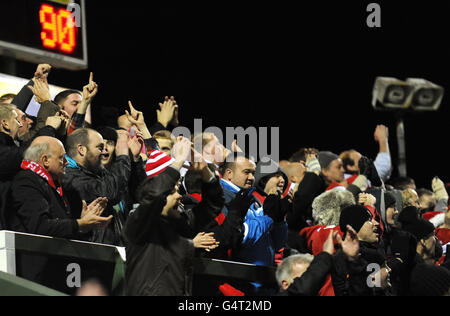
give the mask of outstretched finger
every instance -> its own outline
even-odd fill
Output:
[[[135,109],[131,101],[128,101],[128,104],[131,112],[133,112]]]

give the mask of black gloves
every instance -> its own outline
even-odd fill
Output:
[[[359,164],[360,174],[366,176],[367,179],[370,180],[372,186],[379,187],[383,185],[382,181],[379,176],[373,161],[368,158],[364,156],[363,155],[359,161]]]
[[[255,188],[250,188],[252,189],[244,189],[237,193],[237,194],[233,200],[228,204],[228,208],[229,212],[233,212],[238,214],[237,215],[241,218],[245,218],[246,215],[249,209],[253,202],[253,199],[252,194],[255,190]]]
[[[267,216],[271,217],[274,222],[275,223],[279,223],[283,222],[288,211],[289,207],[291,207],[291,202],[290,204],[287,198],[281,199],[280,195],[269,195],[266,199],[263,206],[264,212]]]

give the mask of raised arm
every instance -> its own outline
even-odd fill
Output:
[[[376,159],[374,163],[378,173],[381,179],[385,182],[390,178],[392,170],[392,165],[390,153],[389,142],[389,130],[386,126],[382,125],[378,125],[375,131],[374,136],[375,140],[379,143],[379,152]]]
[[[76,129],[83,128],[85,121],[87,121],[87,116],[89,113],[89,108],[91,107],[92,101],[98,92],[98,86],[94,79],[92,71],[90,74],[89,83],[83,87],[82,100],[72,120],[67,132],[67,135],[69,135],[75,131]]]
[[[37,68],[33,78],[25,85],[13,100],[12,103],[18,107],[18,108],[24,112],[26,112],[27,107],[31,100],[33,96],[33,92],[29,90],[29,86],[34,86],[37,79],[47,81],[47,79],[52,67],[47,64],[38,64]]]

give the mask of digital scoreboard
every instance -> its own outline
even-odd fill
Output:
[[[76,70],[87,69],[87,41],[86,34],[87,28],[85,14],[85,5],[84,0],[0,0],[0,7],[1,16],[0,21],[0,54],[35,63],[48,63],[55,67]]]

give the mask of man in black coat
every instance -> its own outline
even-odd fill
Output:
[[[10,183],[15,174],[20,170],[20,163],[22,159],[24,151],[24,148],[18,147],[14,141],[17,140],[19,129],[22,125],[18,119],[18,115],[14,107],[10,105],[2,104],[0,107],[0,229],[6,229],[6,223],[5,212],[6,212],[8,196],[10,188]]]
[[[78,219],[72,217],[69,206],[59,180],[64,177],[66,164],[64,147],[59,140],[49,137],[37,137],[25,153],[21,166],[21,171],[15,176],[11,190],[13,212],[8,218],[8,226],[15,231],[62,238],[81,238],[80,233],[85,233],[95,228],[104,228],[109,224],[112,218],[94,217],[84,217],[94,209],[97,215],[104,206],[107,201],[104,197],[97,200],[88,207],[84,202],[82,217]]]
[[[12,105],[1,104],[0,107],[0,173],[0,179],[4,181],[11,178],[16,172],[20,170],[20,162],[25,149],[17,146],[15,142],[18,140],[19,130],[22,125],[18,118],[18,114],[15,107]]]
[[[150,178],[145,181],[140,191],[140,207],[128,217],[124,231],[124,235],[127,242],[127,265],[126,269],[127,289],[127,295],[134,296],[182,296],[191,295],[194,251],[196,247],[210,250],[218,247],[214,239],[207,237],[207,242],[199,246],[196,241],[197,237],[192,240],[181,235],[178,226],[181,215],[179,207],[181,196],[178,192],[180,176],[179,170],[188,158],[191,152],[191,141],[184,139],[176,143],[173,150],[175,161],[160,174]]]
[[[84,202],[82,215],[78,219],[71,216],[70,209],[60,184],[60,179],[64,176],[66,163],[64,146],[59,140],[49,137],[37,137],[25,153],[25,158],[21,164],[21,171],[16,175],[12,184],[11,193],[12,205],[11,212],[8,217],[8,227],[15,231],[61,238],[83,239],[82,234],[95,229],[104,229],[111,221],[113,217],[105,218],[100,216],[106,206],[107,200],[103,198],[98,199],[88,206]],[[44,269],[50,269],[46,258],[35,255],[24,255],[18,262],[19,275],[30,280],[40,283],[48,280]]]
[[[379,224],[375,219],[369,209],[361,205],[352,205],[344,208],[341,212],[339,225],[345,237],[349,233],[348,228],[350,225],[354,230],[360,243],[359,255],[354,258],[350,259],[338,251],[335,256],[332,274],[333,285],[336,296],[372,296],[387,295],[386,290],[389,286],[389,275],[392,265],[399,259],[393,258],[388,263],[384,250],[379,244]]]
[[[6,229],[6,223],[5,213],[9,207],[7,204],[11,181],[20,168],[24,153],[34,138],[40,136],[45,136],[56,137],[56,132],[61,126],[63,121],[63,117],[57,116],[47,117],[56,114],[48,110],[54,105],[50,100],[50,94],[47,85],[36,79],[36,85],[32,88],[37,100],[43,105],[38,115],[43,124],[38,124],[40,129],[32,132],[29,127],[29,121],[21,109],[12,104],[0,104],[0,228]]]

